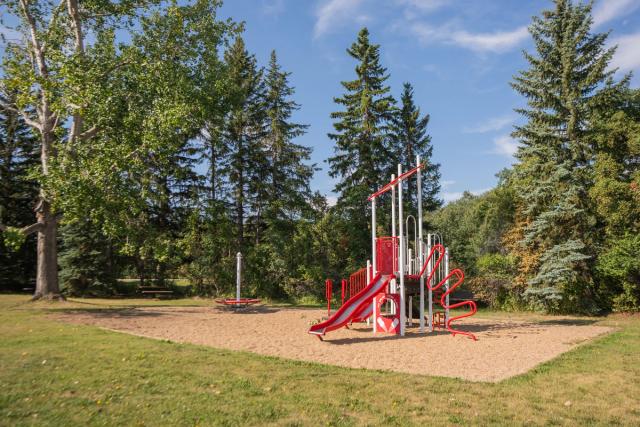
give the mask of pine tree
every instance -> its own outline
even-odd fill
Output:
[[[61,284],[61,289],[65,292],[72,295],[109,295],[113,293],[116,276],[114,249],[109,239],[104,236],[100,229],[88,221],[82,223],[64,224],[61,228],[62,245],[59,258],[61,270],[60,274]]]
[[[615,49],[605,47],[607,34],[591,34],[591,4],[574,4],[569,0],[556,0],[554,10],[543,11],[542,17],[535,17],[529,29],[535,45],[536,54],[524,53],[530,67],[515,77],[511,87],[527,98],[528,108],[516,110],[528,120],[525,124],[516,128],[513,135],[523,143],[516,156],[520,161],[516,168],[516,187],[523,203],[523,222],[528,224],[521,242],[528,252],[541,254],[535,275],[529,279],[528,293],[548,310],[567,308],[586,311],[594,311],[593,284],[591,269],[593,261],[594,218],[587,200],[587,194],[591,181],[591,166],[593,159],[593,148],[588,137],[590,115],[604,104],[608,94],[617,87],[612,81],[613,70],[607,69]]]
[[[266,198],[263,202],[264,212],[260,217],[262,223],[256,224],[255,244],[248,257],[247,279],[253,282],[253,289],[262,294],[280,298],[286,296],[284,285],[299,268],[295,261],[297,257],[292,253],[294,236],[297,224],[308,210],[311,197],[310,182],[314,169],[306,163],[310,158],[311,149],[295,142],[295,139],[303,135],[307,126],[292,122],[292,114],[301,107],[292,98],[295,91],[289,84],[289,73],[283,71],[278,63],[275,51],[273,50],[265,77],[266,90],[264,104],[266,119],[265,135],[261,145],[265,151],[267,167],[259,172],[260,181],[265,183]]]
[[[434,210],[442,205],[442,200],[437,197],[440,190],[440,165],[431,161],[433,150],[431,143],[431,137],[427,133],[427,128],[430,118],[428,114],[421,117],[420,108],[415,105],[412,86],[409,82],[403,84],[403,91],[401,97],[401,105],[393,117],[391,128],[391,146],[395,153],[396,163],[401,163],[405,171],[415,167],[417,154],[426,165],[422,177],[422,201],[425,212]],[[417,200],[416,180],[407,180],[407,198],[412,206],[416,206]]]
[[[292,122],[292,114],[301,107],[291,98],[295,91],[290,85],[288,80],[290,73],[282,71],[277,61],[276,52],[272,50],[269,66],[265,80],[266,87],[265,110],[267,117],[266,135],[264,141],[268,155],[269,167],[269,179],[268,214],[270,226],[286,233],[292,233],[294,224],[293,220],[300,217],[302,211],[306,208],[308,200],[311,195],[310,182],[315,168],[305,163],[309,161],[312,149],[294,142],[295,138],[302,136],[308,126]]]
[[[14,102],[15,94],[1,95],[4,102],[0,102],[0,225],[26,226],[32,222],[33,210],[38,193],[37,183],[29,178],[30,169],[35,167],[38,163],[37,142],[31,131],[20,116],[11,110],[1,107],[6,103]],[[35,240],[32,236],[19,250],[15,251],[5,247],[4,240],[0,234],[0,282],[3,286],[10,286],[13,290],[17,290],[28,285],[29,280],[35,277]]]
[[[233,209],[232,215],[236,230],[236,244],[239,251],[245,246],[245,224],[250,220],[255,223],[259,223],[266,198],[265,181],[268,165],[262,142],[265,136],[264,93],[263,71],[258,68],[255,57],[249,54],[241,37],[237,37],[235,42],[225,54],[225,61],[227,65],[230,88],[229,100],[230,104],[230,111],[226,117],[222,137],[224,143],[228,151],[225,156],[226,166],[224,172],[228,180]]]
[[[368,30],[364,27],[359,33],[357,39],[346,52],[357,61],[355,80],[340,82],[346,91],[343,96],[334,98],[334,102],[343,107],[345,110],[332,113],[331,118],[336,120],[333,125],[335,132],[328,135],[335,143],[335,155],[328,159],[330,176],[339,180],[334,190],[339,194],[337,208],[351,223],[349,239],[354,258],[362,264],[368,251],[370,231],[368,196],[389,180],[391,174],[395,172],[391,152],[388,146],[388,125],[395,110],[393,97],[389,94],[390,90],[385,83],[389,76],[380,62],[379,45],[370,43]]]

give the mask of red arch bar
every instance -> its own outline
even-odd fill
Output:
[[[426,163],[421,163],[421,164],[399,176],[382,187],[381,189],[369,196],[367,200],[370,201],[375,198],[385,193],[393,188],[399,182],[407,178],[416,173],[419,169],[424,167]]]

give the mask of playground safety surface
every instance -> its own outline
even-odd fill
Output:
[[[310,309],[258,306],[242,311],[233,311],[219,307],[142,307],[117,310],[103,310],[56,315],[58,319],[73,323],[88,324],[135,335],[234,350],[241,350],[270,356],[356,368],[387,370],[414,374],[456,377],[474,381],[496,382],[523,373],[594,337],[609,332],[611,328],[595,325],[595,320],[538,316],[533,320],[501,316],[497,318],[475,317],[458,322],[457,327],[475,333],[479,340],[475,342],[463,336],[452,337],[448,332],[439,331],[429,334],[418,334],[417,320],[404,337],[384,334],[373,334],[365,324],[358,324],[328,333],[324,342],[306,333],[311,322],[320,319],[327,311]]]

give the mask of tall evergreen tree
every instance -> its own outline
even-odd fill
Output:
[[[345,109],[331,114],[335,131],[327,136],[335,142],[335,155],[328,159],[330,177],[339,178],[334,190],[339,194],[337,207],[351,222],[350,242],[356,262],[360,263],[364,261],[369,246],[370,224],[367,197],[389,179],[394,170],[391,150],[388,146],[388,125],[394,111],[394,100],[386,83],[388,76],[386,70],[380,63],[380,45],[370,43],[368,28],[362,28],[357,39],[346,52],[357,61],[355,80],[340,82],[346,91],[343,96],[334,98],[334,102]]]
[[[233,213],[232,215],[236,230],[237,251],[243,249],[245,242],[245,225],[251,219],[259,223],[266,197],[265,180],[268,167],[264,148],[262,144],[265,135],[264,92],[263,71],[258,68],[255,57],[249,54],[241,37],[237,37],[235,42],[225,54],[225,60],[228,72],[230,110],[226,118],[222,135],[223,141],[228,150],[225,156],[225,174],[228,180]]]
[[[247,272],[247,279],[254,278],[254,288],[261,293],[275,297],[282,297],[286,295],[285,284],[300,267],[295,264],[296,256],[291,253],[297,225],[309,211],[311,195],[310,182],[314,169],[306,163],[310,158],[311,149],[297,143],[295,139],[303,135],[307,126],[292,121],[292,115],[300,107],[292,98],[294,91],[289,82],[289,73],[283,71],[278,63],[275,51],[273,50],[265,77],[266,90],[264,104],[266,122],[265,135],[262,144],[266,154],[267,168],[259,172],[260,180],[266,183],[266,199],[262,202],[264,206],[264,214],[259,217],[262,222],[256,224],[255,245],[250,255],[249,261],[251,265]]]
[[[403,86],[403,91],[401,97],[401,105],[393,117],[391,128],[391,147],[395,153],[396,161],[402,164],[405,170],[415,167],[417,154],[426,165],[422,175],[422,199],[424,211],[433,211],[442,205],[442,200],[437,197],[440,190],[440,165],[432,162],[433,147],[431,143],[431,136],[427,134],[427,128],[430,118],[428,114],[421,117],[420,108],[415,104],[412,85],[406,81]],[[417,201],[416,180],[408,180],[407,185],[407,199],[414,207]]]
[[[574,4],[569,0],[555,0],[555,9],[542,12],[542,17],[535,17],[529,29],[535,45],[536,54],[524,53],[530,67],[514,78],[512,85],[515,90],[527,98],[528,107],[518,110],[528,121],[515,129],[513,135],[523,143],[516,156],[520,161],[516,168],[516,185],[524,207],[523,223],[528,223],[521,244],[526,252],[541,254],[534,277],[530,277],[528,293],[549,310],[567,308],[589,311],[594,310],[594,293],[591,269],[593,261],[594,218],[586,195],[591,184],[593,149],[589,136],[590,128],[589,117],[605,104],[609,94],[617,88],[612,81],[613,70],[607,70],[615,49],[605,47],[607,34],[592,34],[591,4]]]
[[[2,106],[6,103],[15,102],[15,94],[2,94],[3,100],[0,104],[0,227],[4,225],[25,226],[32,222],[34,204],[38,193],[37,183],[29,178],[30,169],[35,167],[38,163],[37,142],[31,131],[22,118],[15,112]],[[4,239],[0,238],[0,284],[11,287],[15,290],[26,286],[30,278],[35,277],[35,239],[31,238],[17,251],[11,250],[5,246]]]
[[[302,209],[304,210],[311,195],[310,182],[315,168],[307,164],[310,158],[312,149],[297,143],[293,140],[303,135],[308,126],[292,122],[292,114],[301,107],[291,98],[295,92],[294,88],[289,85],[289,72],[283,72],[277,61],[276,51],[272,51],[269,66],[265,79],[266,88],[265,107],[267,122],[265,142],[269,163],[269,194],[268,198],[269,210],[268,214],[271,227],[278,228],[282,231],[293,232],[293,220],[300,217]]]

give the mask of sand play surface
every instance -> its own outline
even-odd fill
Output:
[[[242,350],[260,354],[348,367],[387,370],[416,374],[458,377],[475,381],[498,381],[523,373],[593,337],[611,331],[606,327],[593,325],[588,321],[553,318],[535,322],[519,320],[469,318],[458,322],[460,329],[473,332],[479,339],[475,342],[461,335],[453,337],[448,333],[417,334],[417,327],[407,329],[405,338],[383,334],[373,334],[365,324],[354,325],[352,329],[342,329],[327,333],[324,342],[307,333],[310,323],[327,314],[323,310],[259,306],[254,308],[238,312],[218,307],[152,307],[67,314],[57,317],[69,322],[93,325],[142,336],[233,350]]]

